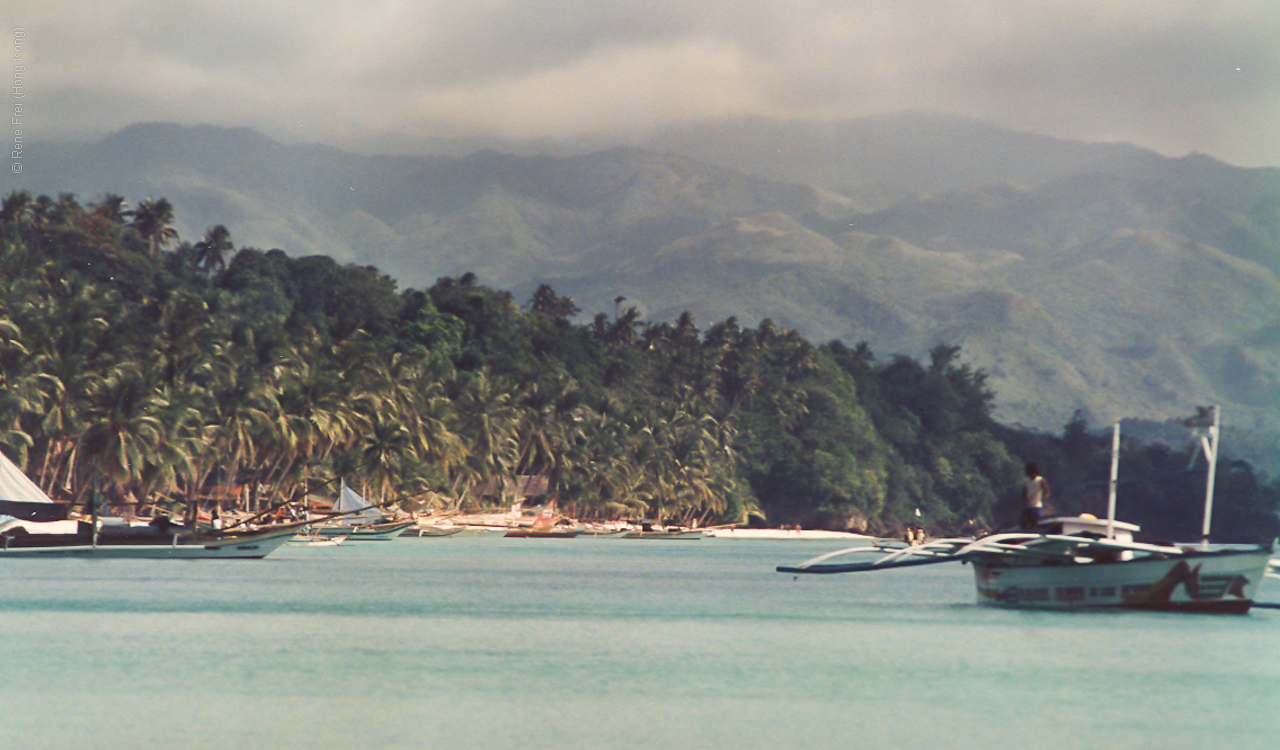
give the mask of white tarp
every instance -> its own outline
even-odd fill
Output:
[[[12,502],[39,503],[49,503],[53,502],[43,490],[31,480],[10,460],[4,454],[0,452],[0,500]]]

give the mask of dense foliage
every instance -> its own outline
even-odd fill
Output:
[[[71,194],[52,199],[13,192],[0,210],[0,446],[53,496],[81,503],[95,484],[114,502],[190,507],[223,487],[241,487],[255,506],[285,502],[347,480],[375,500],[463,509],[508,500],[515,476],[545,476],[549,495],[577,516],[740,522],[754,514],[767,522],[891,533],[916,522],[940,532],[999,527],[1015,516],[1023,460],[1037,459],[1055,485],[1060,511],[1098,510],[1090,483],[1106,477],[1106,441],[1077,419],[1058,438],[996,425],[985,374],[959,363],[959,347],[940,345],[925,364],[899,355],[881,363],[866,346],[815,345],[767,320],[750,329],[729,318],[701,331],[687,313],[674,322],[643,322],[632,307],[577,325],[575,304],[544,285],[522,309],[509,293],[484,287],[471,275],[440,279],[430,290],[404,290],[372,267],[342,266],[327,257],[292,258],[279,250],[235,249],[226,227],[211,227],[199,243],[178,242],[168,201],[147,199],[131,209],[116,195],[83,207]],[[1215,524],[1226,539],[1275,536],[1280,490],[1239,462],[1224,462]],[[1172,491],[1148,482],[1137,486],[1123,516],[1179,538],[1195,538],[1202,479],[1183,474]],[[1162,475],[1186,457],[1163,447],[1130,445],[1124,463]]]

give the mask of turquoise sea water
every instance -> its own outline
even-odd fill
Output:
[[[1280,610],[1256,610],[1246,617],[1009,611],[975,605],[971,569],[960,565],[796,579],[772,570],[840,546],[829,542],[706,539],[701,541],[534,540],[458,536],[319,548],[286,548],[263,561],[4,560],[0,572],[0,749],[298,748],[594,748],[970,748],[1273,748],[1280,744]],[[1265,582],[1259,599],[1280,602],[1280,581]]]

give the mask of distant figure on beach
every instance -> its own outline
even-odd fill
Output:
[[[1042,517],[1044,505],[1050,495],[1050,489],[1048,483],[1039,473],[1039,469],[1035,463],[1027,463],[1025,467],[1026,478],[1023,484],[1022,497],[1023,502],[1019,525],[1022,530],[1029,530],[1035,528]]]

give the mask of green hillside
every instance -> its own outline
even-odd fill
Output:
[[[472,273],[523,300],[547,283],[585,310],[575,323],[614,309],[620,295],[650,323],[673,320],[686,309],[705,322],[733,317],[752,327],[767,318],[814,341],[836,340],[923,360],[937,345],[961,345],[962,362],[984,371],[1001,396],[994,415],[1003,422],[1056,431],[1080,409],[1096,424],[1132,417],[1174,419],[1202,403],[1220,403],[1232,441],[1255,464],[1280,472],[1280,169],[1239,169],[1204,157],[1169,159],[1131,146],[1072,143],[953,118],[914,114],[822,125],[754,121],[713,123],[662,133],[635,147],[578,153],[567,143],[555,154],[482,151],[466,156],[365,156],[320,146],[281,144],[247,130],[138,124],[96,143],[39,146],[22,176],[0,175],[0,189],[55,195],[66,190],[93,201],[114,190],[135,199],[164,195],[174,204],[179,234],[196,238],[213,224],[232,226],[241,243],[379,268],[406,286],[428,288],[439,278]]]
[[[72,194],[50,197],[11,192],[0,211],[0,446],[56,498],[81,503],[96,484],[110,503],[135,502],[178,513],[190,512],[216,484],[256,488],[250,503],[273,506],[348,480],[373,498],[412,506],[474,507],[503,501],[500,480],[520,475],[545,475],[552,496],[574,515],[730,523],[748,520],[891,533],[918,522],[938,533],[999,527],[1013,517],[1022,461],[1036,459],[1057,488],[1053,501],[1062,512],[1099,511],[1098,479],[1107,473],[1106,441],[1075,419],[1057,436],[1002,426],[991,417],[999,401],[986,373],[961,363],[957,346],[936,345],[923,362],[897,355],[880,361],[867,346],[819,345],[769,319],[748,327],[729,317],[702,329],[688,313],[671,323],[645,321],[632,306],[576,324],[577,304],[543,285],[522,306],[507,292],[480,285],[473,274],[442,278],[425,290],[404,289],[373,267],[236,246],[226,225],[214,225],[194,244],[173,229],[179,218],[164,198],[131,203],[109,195],[83,206]],[[1204,474],[1187,473],[1185,455],[1157,445],[1130,443],[1121,461],[1135,482],[1124,494],[1124,516],[1169,539],[1195,537]],[[1214,527],[1222,540],[1264,540],[1280,532],[1280,490],[1242,461],[1223,461]],[[1017,300],[978,298],[972,303],[989,315],[1020,316]],[[772,232],[768,223],[739,231]],[[828,247],[814,240],[812,258]]]

